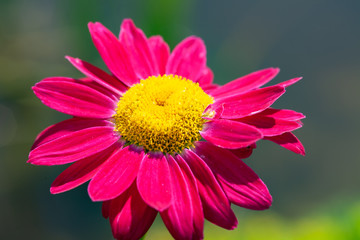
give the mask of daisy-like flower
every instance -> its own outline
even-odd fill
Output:
[[[237,225],[237,220],[231,208],[231,203],[249,209],[260,210],[269,208],[272,198],[265,184],[242,160],[250,155],[257,141],[264,139],[272,141],[298,154],[304,154],[304,147],[291,131],[301,127],[303,114],[291,110],[275,109],[270,107],[285,91],[286,87],[301,79],[297,78],[275,85],[261,88],[278,74],[279,68],[264,69],[239,78],[223,86],[213,84],[213,74],[206,64],[206,49],[202,39],[191,36],[179,43],[171,53],[168,46],[160,36],[147,37],[128,19],[122,22],[119,39],[100,23],[89,23],[90,34],[95,45],[111,74],[77,58],[67,57],[71,64],[86,76],[83,80],[64,77],[52,77],[42,80],[33,87],[34,94],[47,106],[74,117],[46,128],[36,139],[29,156],[29,162],[36,165],[56,165],[73,163],[55,179],[49,191],[54,194],[70,190],[90,180],[88,192],[92,201],[103,201],[103,216],[109,219],[114,237],[118,239],[140,239],[152,224],[158,212],[174,239],[202,239],[204,219],[226,229],[234,229]]]

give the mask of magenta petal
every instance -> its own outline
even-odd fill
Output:
[[[302,77],[298,77],[298,78],[291,79],[280,83],[278,84],[276,84],[276,86],[280,86],[285,88],[294,84],[302,79]]]
[[[207,67],[205,67],[200,74],[196,80],[196,82],[198,82],[200,86],[206,86],[212,84],[214,76],[214,75],[211,69]]]
[[[108,218],[110,214],[110,210],[111,200],[107,200],[109,201],[104,201],[102,205],[102,215],[104,218]]]
[[[170,53],[170,49],[168,45],[163,39],[161,36],[153,36],[148,39],[148,41],[149,45],[152,50],[156,60],[158,67],[160,75],[161,75],[165,74],[165,70],[166,66]]]
[[[262,135],[260,131],[254,127],[250,126],[246,124],[234,121],[223,119],[215,120],[208,122],[204,123],[204,128],[202,132],[200,132],[201,136],[206,140],[219,147],[232,149],[244,147],[248,146],[253,143],[262,138]]]
[[[276,136],[268,137],[264,137],[265,140],[269,140],[276,143],[285,148],[298,154],[305,155],[305,150],[302,144],[301,143],[295,135],[289,132]]]
[[[162,211],[169,207],[172,202],[173,202],[172,195],[171,180],[169,167],[167,159],[162,155],[149,154],[144,157],[140,165],[137,180],[137,187],[141,196],[146,203],[157,210]]]
[[[209,94],[210,96],[211,94],[211,92],[219,87],[219,85],[213,84],[208,84],[210,85],[205,85],[201,86],[201,87],[205,93]]]
[[[59,175],[54,181],[51,186],[50,191],[52,194],[56,194],[70,190],[84,183],[92,178],[97,172],[101,167],[102,163],[106,161],[116,148],[118,148],[117,144],[114,144],[113,146],[101,152],[80,160],[74,163]]]
[[[204,160],[214,173],[226,194],[231,202],[242,207],[256,210],[260,210],[269,208],[272,202],[272,198],[266,186],[253,170],[252,170],[242,161],[229,151],[225,149],[219,148],[206,142],[198,142],[194,150],[198,156]]]
[[[194,37],[193,36],[185,39],[177,45],[171,54],[169,58],[168,63],[166,67],[166,74],[171,74],[178,75],[191,80],[195,81],[201,73],[206,66],[206,48],[203,42],[200,38]]]
[[[69,56],[66,56],[67,60],[69,60],[69,62],[86,76],[92,79],[99,84],[104,87],[108,89],[118,96],[118,97],[127,90],[127,87],[122,83],[119,80],[93,65],[87,62],[77,58],[73,58]]]
[[[277,119],[270,117],[261,116],[257,115],[247,117],[237,120],[243,123],[248,124],[255,127],[259,130],[261,131],[264,136],[272,136],[279,135],[285,132],[289,132],[297,129],[301,127],[303,125],[295,121],[290,121],[279,119]]]
[[[301,114],[303,113],[296,112],[292,110],[282,109],[278,109],[268,108],[263,111],[255,115],[270,117],[277,119],[288,120],[290,121],[297,120],[305,118],[305,115]],[[253,116],[255,116],[254,114]]]
[[[238,158],[243,159],[250,157],[252,153],[254,148],[256,148],[256,144],[255,143],[243,148],[234,149],[230,149],[230,151],[238,157]]]
[[[144,153],[142,150],[132,149],[133,148],[128,146],[113,154],[102,166],[101,168],[92,179],[88,186],[88,190],[90,198],[94,201],[101,201],[113,199],[121,194],[132,184],[136,177],[139,169],[140,162],[144,157]]]
[[[100,118],[109,118],[115,113],[114,110],[116,105],[116,101],[100,92],[86,85],[82,84],[81,80],[77,80],[69,78],[57,77],[45,79],[38,83],[32,88],[35,94],[43,103],[49,107],[64,113],[78,117],[93,118],[99,119]]]
[[[124,240],[137,240],[141,238],[148,230],[154,221],[157,214],[156,210],[150,207],[143,201],[136,188],[136,184],[133,184],[128,190],[118,197],[110,201],[109,213],[109,219],[111,226],[114,238]]]
[[[270,81],[279,73],[279,69],[277,68],[269,68],[261,70],[260,70],[239,78],[228,83],[211,92],[211,95],[215,97],[216,98],[227,96],[234,94],[239,94],[247,92],[262,86],[263,85]]]
[[[251,91],[244,94],[234,95],[220,99],[217,99],[215,103],[213,104],[213,108],[222,107],[223,109],[221,117],[228,119],[233,119],[255,114],[267,108],[273,104],[285,91],[284,87],[274,86],[268,87]]]
[[[111,90],[103,86],[94,80],[88,77],[85,77],[80,79],[77,81],[81,81],[81,84],[85,85],[95,90],[112,99],[112,101],[117,103],[119,100],[120,95],[117,93],[115,93]]]
[[[256,182],[256,190],[253,189],[249,190],[243,189],[248,187],[241,187],[241,189],[230,185],[227,181],[219,180],[230,201],[234,204],[239,206],[245,208],[253,210],[263,210],[267,209],[271,206],[272,202],[272,197],[269,192],[265,184],[260,180]],[[242,174],[241,172],[238,174]]]
[[[72,119],[65,120],[49,127],[44,130],[37,136],[33,145],[31,149],[32,150],[41,145],[45,143],[66,135],[70,133],[74,132],[88,128],[98,126],[112,126],[114,125],[110,122],[105,120],[89,119],[76,118],[72,118]]]
[[[107,148],[117,141],[119,137],[115,135],[114,130],[112,126],[101,126],[99,127],[92,127],[70,133],[38,146],[30,152],[28,162],[37,165],[58,165],[73,162],[85,158],[101,151]]]
[[[173,202],[167,210],[160,212],[162,218],[164,223],[172,235],[176,239],[202,239],[202,229],[200,233],[196,234],[196,228],[194,220],[197,217],[196,214],[199,214],[202,216],[202,211],[199,213],[196,212],[196,210],[202,209],[199,197],[197,192],[196,187],[187,174],[179,166],[172,156],[168,156],[169,164],[171,171],[172,182],[173,190]]]
[[[150,76],[157,76],[159,73],[158,67],[155,60],[155,57],[152,51],[151,51],[146,37],[142,30],[137,28],[136,27],[131,19],[125,19],[122,23],[120,32],[120,36],[119,38],[121,43],[125,48],[128,53],[130,58],[132,62],[132,65],[136,74],[139,79],[145,79]]]
[[[184,175],[186,181],[188,182],[189,186],[189,197],[191,197],[192,205],[194,210],[193,219],[194,231],[193,235],[193,239],[203,239],[204,221],[204,214],[196,180],[194,175],[189,166],[179,154],[177,157],[177,162]]]
[[[197,181],[197,184],[201,199],[204,210],[204,214],[206,219],[215,224],[219,226],[229,230],[234,229],[237,225],[237,221],[236,217],[231,208],[230,203],[228,199],[212,172],[210,168],[206,165],[204,161],[190,150],[185,150],[184,155],[185,160],[189,165]]]
[[[93,42],[105,63],[111,72],[127,86],[131,86],[139,81],[135,73],[130,61],[128,54],[118,39],[106,28],[100,23],[96,22],[97,23],[89,23],[88,25]]]

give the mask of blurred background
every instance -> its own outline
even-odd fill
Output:
[[[82,77],[63,57],[67,55],[83,59],[103,68],[103,64],[90,38],[87,27],[88,21],[100,21],[117,35],[123,18],[132,18],[137,26],[143,29],[147,36],[161,34],[172,48],[188,35],[197,35],[206,42],[208,54],[208,64],[214,71],[216,83],[222,84],[256,70],[269,67],[281,67],[280,75],[272,82],[276,83],[303,75],[303,80],[293,86],[275,103],[275,107],[292,109],[305,113],[304,127],[294,133],[304,142],[307,154],[304,158],[264,140],[246,162],[257,172],[267,185],[274,198],[273,206],[269,210],[260,212],[251,211],[233,206],[240,223],[236,230],[227,231],[206,222],[204,239],[360,239],[360,141],[359,135],[360,105],[360,0],[272,0],[217,1],[213,0],[153,0],[149,1],[131,0],[104,1],[96,0],[0,0],[0,209],[0,239],[112,239],[109,222],[101,217],[101,204],[91,202],[86,191],[86,185],[60,195],[50,195],[49,188],[53,180],[66,166],[47,167],[33,166],[26,163],[29,150],[37,134],[46,127],[70,117],[43,106],[30,89],[35,83],[48,76]],[[158,217],[146,239],[172,239],[161,221]]]

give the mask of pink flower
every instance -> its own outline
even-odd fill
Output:
[[[90,180],[88,192],[92,201],[103,201],[103,215],[110,220],[114,237],[118,239],[138,239],[144,235],[152,224],[158,212],[172,236],[177,239],[203,239],[204,218],[222,228],[233,229],[237,226],[237,220],[231,208],[231,203],[248,209],[260,210],[269,208],[272,198],[265,184],[241,159],[249,157],[257,141],[263,139],[272,141],[296,153],[304,155],[304,147],[291,131],[301,127],[303,114],[291,110],[275,109],[270,107],[285,91],[286,87],[301,79],[297,78],[272,86],[259,88],[274,78],[280,72],[276,67],[258,71],[237,79],[223,86],[213,84],[213,73],[206,65],[206,49],[202,39],[193,36],[185,39],[170,53],[169,47],[160,36],[147,37],[128,19],[123,21],[119,39],[100,23],[89,23],[90,34],[97,49],[112,74],[107,73],[91,64],[76,58],[66,57],[87,78],[77,79],[62,77],[52,77],[44,79],[33,87],[34,93],[45,105],[74,117],[49,127],[36,138],[27,162],[37,165],[56,165],[74,163],[55,179],[49,191],[54,194],[70,190]]]

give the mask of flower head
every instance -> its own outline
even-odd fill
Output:
[[[94,43],[111,74],[77,58],[66,57],[86,77],[82,79],[59,77],[46,78],[35,85],[33,91],[43,104],[74,117],[49,127],[39,134],[31,150],[28,162],[38,165],[55,165],[73,163],[55,179],[50,190],[54,194],[70,190],[90,180],[88,192],[92,201],[103,201],[103,215],[110,220],[114,237],[118,239],[138,239],[147,232],[158,212],[172,236],[177,239],[202,239],[204,219],[224,228],[233,230],[237,225],[237,220],[231,208],[230,203],[246,208],[258,210],[266,209],[271,205],[272,199],[268,189],[258,176],[241,159],[249,157],[257,141],[264,139],[272,141],[298,154],[304,154],[304,149],[299,140],[291,132],[302,126],[300,119],[304,118],[303,114],[290,110],[270,108],[272,104],[285,92],[285,88],[301,79],[297,78],[272,86],[260,88],[275,77],[280,70],[276,68],[264,69],[239,78],[223,86],[213,85],[213,74],[206,64],[206,50],[203,41],[196,37],[188,37],[175,47],[172,52],[160,36],[147,37],[128,19],[122,22],[119,39],[100,23],[89,23],[90,32]]]

